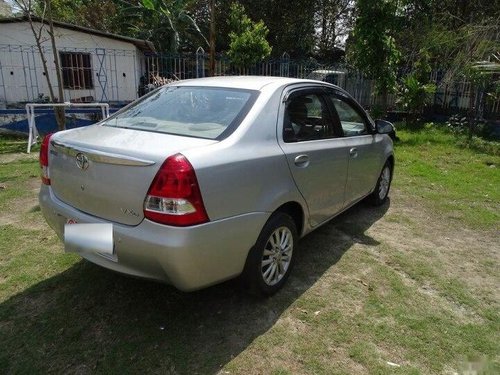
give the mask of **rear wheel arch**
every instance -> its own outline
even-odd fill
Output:
[[[263,227],[253,247],[249,249],[242,274],[242,279],[248,288],[250,292],[259,294],[261,293],[269,295],[277,291],[285,281],[296,258],[292,254],[292,262],[286,276],[275,286],[265,286],[260,279],[257,269],[258,265],[262,263],[262,255],[261,251],[265,241],[263,240],[267,232],[270,227],[274,228],[275,222],[284,223],[288,222],[292,225],[288,225],[293,235],[296,249],[296,243],[300,237],[304,227],[305,215],[303,207],[297,201],[290,201],[283,204],[273,211]]]
[[[392,180],[394,175],[395,163],[395,159],[393,154],[391,154],[387,159],[386,163],[390,163],[391,173],[391,182]]]
[[[294,201],[291,201],[284,204],[277,208],[274,212],[281,212],[286,214],[290,216],[294,222],[298,233],[299,237],[301,236],[304,228],[305,216],[303,207],[299,203]]]
[[[299,237],[294,219],[287,212],[276,210],[272,214],[262,229],[258,237],[254,246],[249,250],[241,278],[250,293],[258,295],[271,295],[277,292],[284,284],[289,276],[295,262],[295,255],[297,243]],[[285,207],[289,210],[289,205]]]

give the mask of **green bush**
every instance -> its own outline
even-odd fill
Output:
[[[251,20],[245,13],[245,8],[238,3],[233,3],[230,9],[230,13],[228,22],[232,30],[229,35],[230,42],[228,54],[234,64],[241,68],[246,68],[266,58],[271,54],[272,48],[266,39],[269,30],[265,25],[262,20],[256,23]]]

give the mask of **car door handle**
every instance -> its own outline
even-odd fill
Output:
[[[297,167],[304,168],[308,166],[309,164],[309,159],[308,155],[300,155],[296,157],[295,156],[294,162]]]
[[[351,157],[354,158],[356,158],[358,156],[358,152],[357,148],[351,148],[349,152]]]

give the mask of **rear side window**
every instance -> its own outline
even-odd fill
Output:
[[[118,113],[104,122],[104,126],[127,128],[146,131],[211,139],[223,139],[236,128],[252,106],[258,94],[256,91],[225,88],[216,88],[181,86],[168,86],[155,91],[137,102],[125,110]]]
[[[326,104],[322,96],[317,94],[294,95],[294,96],[286,102],[286,106],[283,131],[283,138],[285,142],[296,142],[322,139],[334,137],[333,122]]]

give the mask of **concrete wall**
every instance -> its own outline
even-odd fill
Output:
[[[137,90],[141,74],[142,52],[131,43],[63,28],[55,28],[56,42],[59,51],[89,53],[91,57],[91,63],[94,88],[84,90],[64,89],[65,101],[90,96],[96,101],[130,101],[137,98]],[[47,82],[43,72],[42,62],[28,21],[18,23],[0,23],[0,103],[28,102],[37,100],[40,95],[48,96],[49,92]],[[49,76],[57,97],[57,83],[53,56],[48,35],[45,31],[43,45],[50,72]],[[41,26],[40,22],[34,24],[37,29]]]

